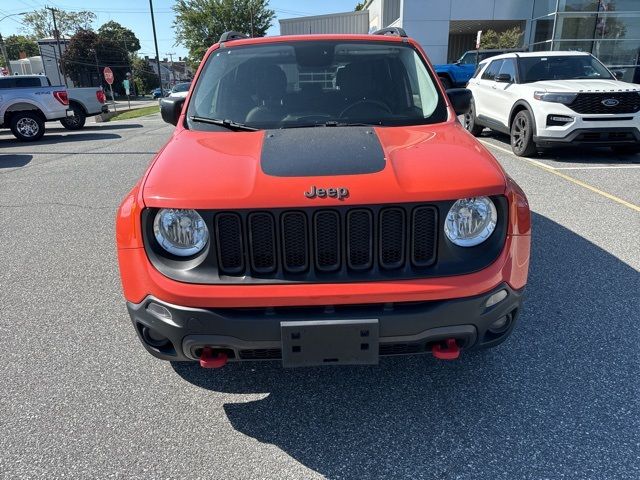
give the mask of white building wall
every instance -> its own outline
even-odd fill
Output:
[[[369,11],[369,33],[378,30],[387,26],[383,22],[383,0],[373,0],[366,9]]]
[[[403,0],[402,11],[402,25],[409,35],[417,40],[422,46],[433,63],[446,63],[447,59],[450,25],[450,20],[527,20],[524,39],[528,38],[528,31],[530,27],[534,0]]]

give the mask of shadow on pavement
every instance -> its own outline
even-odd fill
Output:
[[[83,129],[77,132],[79,133],[87,131],[91,131],[125,129],[131,129],[144,128],[143,124],[137,124],[114,122],[112,123],[87,123]],[[53,128],[48,128],[47,131],[71,132],[63,127],[55,127]]]
[[[378,367],[349,367],[285,370],[277,363],[231,364],[218,371],[203,370],[191,363],[171,364],[178,375],[203,389],[236,394],[269,394],[260,400],[225,404],[225,413],[236,431],[278,447],[304,465],[329,478],[493,478],[632,478],[637,454],[637,433],[640,426],[638,386],[639,297],[640,273],[596,245],[547,218],[534,213],[534,234],[531,271],[524,311],[512,337],[497,349],[465,353],[459,361],[439,362],[429,356],[383,359]],[[217,425],[210,424],[212,435]]]
[[[627,163],[632,164],[640,163],[640,154],[621,154],[614,152],[609,147],[589,146],[572,146],[568,147],[560,147],[541,150],[535,158],[541,160],[548,160],[560,162],[592,164],[607,164],[618,165]],[[481,138],[492,138],[500,142],[502,147],[511,151],[510,140],[510,136],[497,132],[485,130]]]
[[[32,159],[34,155],[18,154],[0,154],[0,169],[5,168],[12,168],[21,167],[29,163]]]
[[[91,132],[83,133],[82,132],[72,133],[65,135],[61,135],[45,133],[45,134],[41,139],[31,143],[21,142],[14,138],[13,137],[5,139],[5,144],[12,145],[19,145],[21,146],[32,145],[36,146],[74,142],[98,141],[103,140],[110,140],[122,138],[120,135],[112,133],[103,133]]]

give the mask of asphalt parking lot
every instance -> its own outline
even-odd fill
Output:
[[[440,362],[429,356],[383,359],[378,367],[283,370],[278,363],[234,364],[213,372],[191,365],[160,362],[146,353],[133,333],[120,290],[114,241],[114,215],[119,203],[172,132],[170,127],[156,116],[91,126],[78,133],[52,127],[40,143],[20,144],[7,131],[0,131],[0,403],[0,477],[5,478],[304,478],[563,479],[640,479],[640,221],[640,156],[617,156],[605,149],[553,151],[529,161],[512,156],[506,137],[485,134],[481,140],[525,190],[532,206],[534,226],[532,260],[525,310],[511,339],[494,350],[465,354],[456,362]]]

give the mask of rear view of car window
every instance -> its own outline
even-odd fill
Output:
[[[482,75],[482,80],[488,80],[493,81],[499,72],[501,67],[503,63],[503,60],[497,60],[492,62]]]
[[[16,77],[15,79],[16,83],[16,87],[20,88],[35,87],[39,87],[41,86],[41,82],[39,78],[29,77],[24,78]]]
[[[15,87],[15,80],[12,78],[8,78],[4,77],[6,78],[0,78],[0,89],[4,89],[13,88]]]

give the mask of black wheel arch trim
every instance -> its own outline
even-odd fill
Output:
[[[510,131],[510,129],[516,114],[517,114],[516,110],[518,111],[523,110],[518,107],[524,107],[524,109],[528,110],[532,118],[533,124],[533,137],[535,138],[537,134],[537,127],[534,113],[532,108],[530,104],[525,100],[517,100],[512,107],[509,116],[509,122],[508,127]]]

